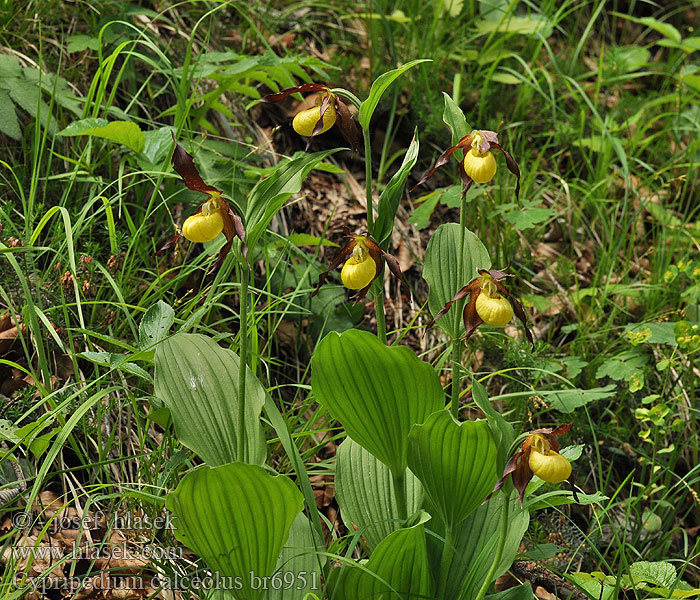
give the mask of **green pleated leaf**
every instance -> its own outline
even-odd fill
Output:
[[[273,576],[275,585],[279,580],[279,585],[269,586],[276,588],[268,590],[264,600],[304,600],[309,592],[320,596],[322,568],[326,561],[325,556],[318,554],[317,549],[323,547],[324,541],[318,534],[314,535],[314,531],[309,520],[303,513],[299,513],[293,522],[290,530],[288,539],[282,550],[277,562],[277,567]]]
[[[387,347],[369,332],[352,329],[341,334],[331,332],[317,346],[312,359],[312,387],[315,397],[329,412],[331,416],[342,423],[349,436],[389,467],[394,474],[402,474],[407,466],[407,453],[408,435],[413,425],[424,422],[428,415],[444,407],[445,399],[437,373],[431,365],[420,360],[408,347]]]
[[[309,172],[318,166],[330,155],[340,150],[333,149],[309,154],[303,153],[283,164],[269,176],[259,182],[251,192],[245,209],[246,223],[246,242],[249,248],[254,248],[257,242],[274,216],[284,205],[292,195],[299,192],[303,182]]]
[[[423,62],[430,62],[432,59],[418,59],[409,62],[396,69],[387,72],[378,77],[372,84],[368,98],[361,104],[358,117],[358,121],[363,129],[368,129],[373,114],[379,101],[385,92],[395,79],[411,68]]]
[[[497,493],[486,503],[481,505],[458,526],[455,537],[455,554],[450,567],[450,576],[447,581],[446,600],[463,600],[475,598],[492,564],[500,536],[501,523],[505,493]],[[529,511],[524,509],[513,493],[510,503],[508,531],[503,555],[494,575],[494,579],[506,572],[512,564],[523,536],[527,530],[529,522]]]
[[[425,538],[424,523],[431,518],[427,513],[422,513],[418,523],[411,527],[401,529],[391,534],[378,545],[365,565],[345,565],[331,571],[328,584],[328,597],[334,600],[402,600],[410,598],[433,598],[433,586],[429,566]]]
[[[398,530],[401,525],[396,507],[396,502],[391,473],[387,466],[350,438],[346,438],[337,450],[335,479],[336,497],[340,506],[340,514],[350,533],[359,529],[369,548],[373,549],[392,532]],[[416,477],[407,468],[406,475],[407,509],[410,515],[422,508],[423,498],[422,486]]]
[[[448,301],[452,300],[456,292],[478,275],[477,269],[490,269],[491,263],[488,252],[477,236],[472,232],[466,229],[462,268],[463,277],[461,281],[457,281],[457,266],[460,237],[460,225],[456,223],[450,223],[439,226],[427,245],[423,276],[430,286],[429,301],[429,309],[434,316]],[[464,327],[460,314],[457,320],[455,314],[455,305],[449,313],[439,319],[436,323],[453,338],[464,334]],[[459,323],[459,328],[454,327],[456,319]]]
[[[155,354],[155,396],[170,409],[178,439],[186,446],[195,452],[211,467],[237,461],[263,465],[266,457],[266,448],[264,435],[260,421],[260,413],[265,400],[265,390],[251,370],[247,368],[245,419],[245,431],[239,432],[238,415],[239,402],[238,393],[239,357],[232,351],[222,348],[210,338],[197,334],[178,333],[157,346]],[[246,437],[245,456],[237,457],[237,440],[240,433]]]
[[[399,170],[394,174],[379,198],[378,205],[378,210],[373,233],[375,240],[385,249],[384,243],[389,239],[393,230],[395,216],[405,185],[406,179],[417,160],[419,148],[416,128],[411,144],[407,150]]]
[[[416,425],[409,436],[408,463],[411,470],[422,483],[426,494],[439,512],[444,522],[454,528],[482,503],[493,488],[498,478],[497,465],[498,449],[487,421],[469,421],[458,423],[447,410],[442,410],[430,416],[423,425]]]
[[[127,121],[115,121],[109,122],[105,119],[95,118],[87,118],[72,123],[67,127],[59,132],[58,135],[70,137],[73,136],[91,136],[111,140],[126,146],[136,152],[142,152],[145,147],[145,136],[139,126],[135,123]]]
[[[261,467],[242,463],[230,463],[214,468],[203,466],[192,471],[183,478],[176,490],[168,495],[165,506],[176,518],[174,522],[174,534],[177,539],[202,557],[214,576],[231,577],[242,586],[234,592],[236,600],[255,600],[263,597],[264,591],[251,588],[251,573],[259,577],[271,576],[275,572],[282,549],[287,541],[292,523],[303,508],[303,497],[288,477],[268,475]]]
[[[452,145],[455,145],[462,138],[470,132],[470,127],[466,120],[464,113],[454,100],[445,92],[443,92],[444,101],[445,105],[443,113],[443,122],[448,125],[452,133]],[[463,152],[458,149],[456,156],[458,159],[463,156]]]

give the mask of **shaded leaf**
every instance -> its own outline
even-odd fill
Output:
[[[139,126],[135,123],[126,121],[115,121],[109,122],[105,119],[95,118],[87,118],[72,123],[67,127],[56,134],[68,137],[79,136],[92,136],[105,139],[119,143],[126,146],[136,152],[143,152],[145,145],[145,137]]]

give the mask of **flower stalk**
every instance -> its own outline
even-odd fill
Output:
[[[246,451],[245,436],[246,383],[248,350],[248,285],[250,272],[246,260],[240,261],[241,273],[239,307],[239,320],[240,324],[239,335],[239,370],[238,393],[238,425],[237,456],[239,461],[247,461]]]

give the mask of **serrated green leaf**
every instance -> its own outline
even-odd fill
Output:
[[[95,118],[87,118],[72,123],[67,127],[59,132],[58,135],[69,137],[80,136],[92,136],[116,142],[126,146],[136,152],[142,152],[145,147],[145,137],[139,126],[135,123],[127,121],[115,121],[109,122],[105,119]]]
[[[303,507],[303,496],[290,479],[281,475],[272,476],[256,465],[233,462],[214,468],[202,466],[187,474],[181,481],[176,490],[167,495],[166,507],[175,517],[173,533],[178,540],[202,557],[209,568],[221,577],[241,578],[241,588],[236,590],[236,598],[242,600],[257,600],[263,597],[264,589],[254,589],[251,573],[258,577],[270,576],[275,572],[283,547],[287,541],[292,524]]]
[[[401,527],[392,480],[391,473],[387,466],[350,438],[346,438],[338,448],[336,458],[335,482],[337,499],[343,521],[350,532],[359,529],[371,551],[386,537]],[[424,496],[421,484],[409,469],[406,469],[407,514],[413,514],[421,508]]]
[[[616,394],[617,387],[614,383],[600,388],[582,389],[577,388],[566,390],[562,390],[547,394],[546,398],[551,408],[564,413],[571,413],[577,408],[584,406],[594,401],[609,398]]]
[[[422,424],[415,425],[409,434],[408,466],[421,482],[427,496],[439,512],[443,521],[453,529],[481,504],[492,490],[499,477],[497,468],[498,448],[487,421],[475,421],[457,422],[446,409],[433,414]]]
[[[216,466],[239,460],[255,464],[263,464],[267,455],[264,435],[260,422],[260,415],[265,399],[265,390],[255,375],[247,367],[245,419],[243,432],[239,426],[239,408],[238,385],[239,357],[232,351],[220,347],[211,339],[202,335],[179,333],[165,340],[157,346],[155,354],[155,396],[170,408],[177,436],[182,443],[195,452],[209,465]],[[245,456],[238,457],[237,439],[241,435],[245,437]]]
[[[468,230],[465,231],[464,253],[462,257],[463,277],[461,281],[457,281],[457,265],[460,234],[460,225],[456,223],[450,223],[439,226],[427,245],[423,276],[430,286],[429,299],[429,309],[434,316],[447,302],[451,300],[459,289],[478,276],[477,269],[490,269],[491,262],[486,248],[475,234]],[[437,320],[437,324],[453,338],[463,334],[464,327],[460,317],[459,327],[455,329],[455,315],[451,312]]]
[[[604,377],[609,377],[616,381],[628,380],[636,372],[644,367],[648,363],[649,357],[645,354],[640,354],[637,349],[632,351],[624,352],[616,356],[606,359],[598,368],[595,375],[596,379],[600,379]]]
[[[431,365],[422,361],[408,347],[388,347],[369,332],[352,329],[341,334],[329,333],[317,346],[312,359],[312,387],[315,399],[327,409],[333,418],[341,422],[349,436],[389,467],[394,474],[403,474],[407,466],[408,433],[414,424],[423,423],[430,414],[444,407],[445,399],[437,372]]]
[[[387,89],[397,78],[408,70],[417,65],[426,62],[430,62],[432,59],[418,59],[409,62],[396,69],[387,72],[378,77],[373,83],[368,98],[360,105],[358,120],[362,128],[365,129],[369,128],[370,121],[379,101]]]

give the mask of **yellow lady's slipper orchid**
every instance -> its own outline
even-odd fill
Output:
[[[572,469],[571,464],[567,459],[557,452],[551,449],[551,445],[547,438],[541,434],[532,434],[530,441],[530,452],[528,462],[530,468],[536,476],[545,481],[552,483],[559,483],[567,479],[571,475]]]
[[[293,129],[302,136],[311,137],[315,134],[317,135],[325,132],[335,124],[337,115],[335,107],[332,104],[328,107],[323,116],[322,126],[320,130],[315,131],[317,125],[321,119],[321,108],[322,100],[320,96],[316,101],[317,106],[311,108],[300,112],[294,117],[292,124]]]
[[[509,300],[499,293],[495,282],[491,276],[487,274],[482,276],[481,281],[481,292],[476,298],[475,308],[478,315],[487,325],[503,326],[509,323],[514,315],[514,310]]]
[[[220,198],[213,195],[211,199],[202,205],[201,212],[192,215],[187,218],[183,224],[182,229],[183,236],[189,241],[197,243],[203,243],[212,241],[221,233],[224,227],[224,220],[221,213]]]
[[[384,250],[373,240],[367,235],[352,235],[347,227],[344,227],[345,233],[349,240],[338,252],[326,271],[321,274],[316,288],[312,295],[316,295],[330,273],[346,260],[341,272],[341,280],[344,286],[353,290],[360,290],[356,297],[357,302],[365,296],[375,278],[382,272],[385,262],[391,273],[405,285],[398,260],[393,256]]]
[[[227,240],[213,268],[220,266],[226,256],[231,249],[234,237],[241,239],[243,256],[248,252],[244,241],[245,231],[241,218],[237,215],[230,203],[222,198],[222,191],[205,183],[202,179],[196,167],[192,156],[178,143],[173,133],[175,148],[172,159],[173,168],[181,177],[186,186],[191,190],[207,194],[209,198],[202,204],[197,212],[186,219],[182,227],[182,235],[191,242],[200,243],[211,241],[223,232]]]
[[[341,280],[346,288],[353,290],[358,290],[363,288],[370,284],[377,274],[377,265],[370,255],[366,245],[366,241],[362,238],[359,238],[353,250],[351,258],[347,260],[341,271]]]
[[[531,333],[526,323],[526,315],[520,302],[508,292],[505,286],[501,283],[501,279],[510,276],[503,271],[478,269],[479,276],[458,291],[452,300],[446,303],[426,327],[431,328],[437,320],[449,311],[454,302],[461,300],[469,296],[469,300],[464,307],[463,314],[465,329],[465,339],[469,338],[482,323],[498,326],[503,326],[509,323],[515,315],[523,324],[528,341],[534,346],[534,341]]]
[[[474,136],[469,151],[465,153],[463,164],[464,172],[475,182],[481,184],[489,182],[494,176],[497,170],[497,166],[495,158],[490,150],[482,152],[480,148],[482,143],[482,136],[477,132]]]
[[[338,95],[333,93],[326,85],[314,83],[307,83],[303,85],[287,88],[279,92],[265,95],[260,101],[267,103],[279,102],[285,99],[291,94],[303,92],[320,92],[319,96],[316,101],[316,106],[302,111],[295,116],[292,122],[292,127],[299,134],[308,138],[307,150],[314,137],[329,130],[336,123],[342,134],[355,151],[357,150],[359,136],[357,127],[347,106]]]
[[[486,183],[492,180],[497,170],[497,165],[491,149],[495,149],[501,151],[505,157],[507,169],[516,176],[516,186],[515,193],[517,201],[519,199],[520,181],[520,171],[516,162],[510,154],[499,145],[497,133],[489,130],[476,130],[463,138],[455,145],[447,149],[438,159],[435,164],[420,180],[411,191],[419,186],[432,177],[435,171],[447,163],[454,152],[458,149],[466,150],[464,158],[459,164],[460,175],[464,184],[463,197],[473,183]]]
[[[544,428],[532,431],[522,444],[520,450],[510,458],[506,465],[502,476],[494,488],[493,493],[500,489],[508,476],[512,475],[513,485],[519,493],[519,501],[523,501],[526,488],[534,475],[545,481],[552,483],[559,483],[569,478],[572,471],[570,462],[558,452],[560,446],[557,436],[567,433],[573,424],[566,424],[553,428]]]

